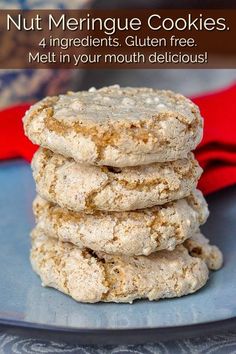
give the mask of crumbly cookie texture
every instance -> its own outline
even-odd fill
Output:
[[[222,253],[217,246],[211,245],[209,244],[209,240],[205,237],[198,230],[191,238],[186,240],[184,244],[184,245],[192,256],[201,258],[207,265],[209,269],[213,270],[217,270],[222,267],[223,261],[223,257]]]
[[[34,270],[40,275],[43,285],[53,287],[69,295],[76,300],[82,302],[88,302],[92,303],[101,301],[110,302],[128,302],[132,303],[134,299],[145,298],[152,300],[157,300],[161,298],[165,298],[178,297],[192,293],[204,286],[208,278],[208,268],[205,262],[201,258],[193,257],[189,254],[187,249],[182,245],[177,246],[174,251],[162,251],[156,252],[148,256],[139,256],[133,257],[108,255],[102,252],[96,253],[87,249],[82,250],[70,243],[64,243],[51,238],[47,238],[44,233],[34,229],[32,236],[31,262]]]
[[[86,247],[96,251],[104,252],[110,254],[127,255],[131,256],[138,255],[149,255],[150,253],[164,249],[173,250],[177,245],[182,243],[196,232],[201,224],[205,222],[209,214],[207,205],[201,192],[197,190],[191,193],[189,197],[159,206],[135,211],[123,212],[104,212],[98,211],[91,215],[83,212],[75,212],[64,209],[37,196],[33,204],[33,208],[37,223],[37,228],[49,236],[65,242],[70,242],[80,248]]]
[[[26,113],[24,120],[25,134],[35,143],[65,156],[74,158],[77,162],[95,165],[108,165],[118,167],[133,166],[175,160],[183,158],[198,145],[202,137],[203,123],[198,107],[191,101],[183,96],[172,92],[147,88],[121,88],[116,85],[97,90],[93,88],[89,91],[73,92],[55,97],[48,97],[33,105]]]
[[[199,166],[192,153],[189,153],[188,158],[171,162],[157,163],[142,166],[128,167],[121,169],[111,167],[84,165],[79,164],[72,159],[68,159],[61,155],[52,153],[50,150],[40,148],[36,153],[32,162],[33,175],[36,182],[36,188],[39,195],[45,199],[57,204],[63,208],[67,208],[76,211],[85,211],[90,213],[94,210],[117,211],[133,210],[151,207],[155,205],[161,205],[167,202],[185,197],[195,188],[202,170]]]

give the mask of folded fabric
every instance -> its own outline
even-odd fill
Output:
[[[199,187],[205,195],[236,183],[236,84],[220,91],[193,98],[193,101],[200,107],[201,113],[204,118],[204,137],[196,152],[196,156],[200,164],[204,168],[204,172],[199,182]],[[32,144],[24,135],[22,123],[22,118],[26,110],[30,107],[29,103],[1,110],[0,113],[0,159],[7,159],[21,157],[30,162],[34,152],[37,150],[37,146]]]
[[[220,91],[207,94],[199,97],[193,98],[193,101],[200,107],[201,113],[204,118],[204,137],[201,143],[196,150],[196,156],[200,164],[204,170],[202,177],[199,182],[199,188],[206,194],[216,191],[225,187],[236,183],[236,84],[235,84],[225,89]]]
[[[24,116],[25,112],[30,106],[28,103],[4,109],[0,111],[0,159],[8,159],[12,158],[21,157],[25,159],[30,162],[32,157],[34,153],[37,149],[37,146],[32,144],[29,140],[24,134],[22,122],[22,117]]]
[[[236,149],[236,82],[235,84],[223,90],[216,92],[209,93],[205,95],[194,98],[191,99],[200,107],[201,113],[204,118],[204,138],[198,148],[204,147],[208,144],[216,143],[224,145],[230,145]]]

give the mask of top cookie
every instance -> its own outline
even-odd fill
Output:
[[[24,120],[25,133],[33,142],[65,156],[74,158],[77,162],[98,165],[108,165],[116,167],[134,166],[156,162],[170,161],[186,157],[188,152],[194,149],[201,140],[203,124],[198,107],[188,99],[181,95],[172,92],[147,88],[121,88],[117,85],[75,93],[71,92],[57,97],[48,97],[32,106],[26,113]]]

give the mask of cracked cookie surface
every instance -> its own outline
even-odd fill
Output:
[[[205,222],[209,214],[206,202],[201,192],[196,190],[187,197],[161,206],[157,206],[141,210],[122,212],[106,212],[98,211],[91,214],[87,214],[83,212],[75,212],[64,209],[37,196],[33,204],[33,208],[37,223],[37,228],[49,236],[65,242],[70,242],[80,248],[86,247],[96,251],[101,251],[110,254],[139,255],[148,255],[153,252],[164,249],[173,250],[178,244],[182,243],[197,231],[200,225]]]
[[[179,94],[168,91],[145,88],[121,88],[116,85],[97,90],[93,89],[87,91],[73,92],[55,97],[48,97],[33,105],[26,114],[23,121],[26,135],[35,143],[67,157],[71,157],[78,162],[95,165],[108,165],[118,167],[133,166],[175,160],[183,158],[198,145],[202,137],[203,123],[198,107],[190,100]]]
[[[123,211],[141,209],[157,205],[161,205],[170,201],[179,199],[189,195],[196,186],[202,170],[199,166],[192,153],[189,153],[188,158],[171,162],[159,163],[155,163],[148,165],[120,168],[100,166],[82,165],[61,155],[52,153],[50,150],[40,148],[36,153],[32,161],[33,174],[36,184],[37,191],[40,196],[49,201],[57,204],[63,208],[67,208],[76,211],[84,211],[91,214],[94,210],[115,211]]]
[[[164,298],[178,297],[192,293],[204,286],[208,278],[208,260],[191,256],[184,245],[178,245],[174,251],[161,251],[153,253],[148,256],[138,256],[134,257],[109,255],[102,252],[94,252],[88,249],[80,249],[70,243],[64,243],[48,237],[42,232],[38,230],[34,230],[32,234],[32,239],[31,262],[36,273],[40,275],[43,285],[55,288],[69,295],[77,301],[90,303],[102,301],[109,302],[131,302],[136,299],[143,298],[147,298],[150,300],[156,300]],[[207,253],[209,258],[213,253]],[[201,243],[201,247],[204,247],[204,243]]]

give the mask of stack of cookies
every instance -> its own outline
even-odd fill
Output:
[[[206,238],[200,233],[199,228],[206,220],[209,213],[204,197],[196,187],[202,171],[191,152],[201,140],[203,123],[197,106],[181,95],[172,92],[145,88],[123,88],[116,85],[107,87],[46,98],[31,107],[24,117],[25,134],[35,143],[41,146],[33,158],[32,167],[38,195],[34,202],[33,208],[37,224],[32,233],[31,261],[33,268],[40,276],[44,285],[53,287],[82,302],[96,302],[100,301],[129,302],[139,298],[147,298],[151,300],[181,296],[195,292],[207,282],[210,269],[218,269],[222,264],[222,254],[216,246],[211,246]]]

